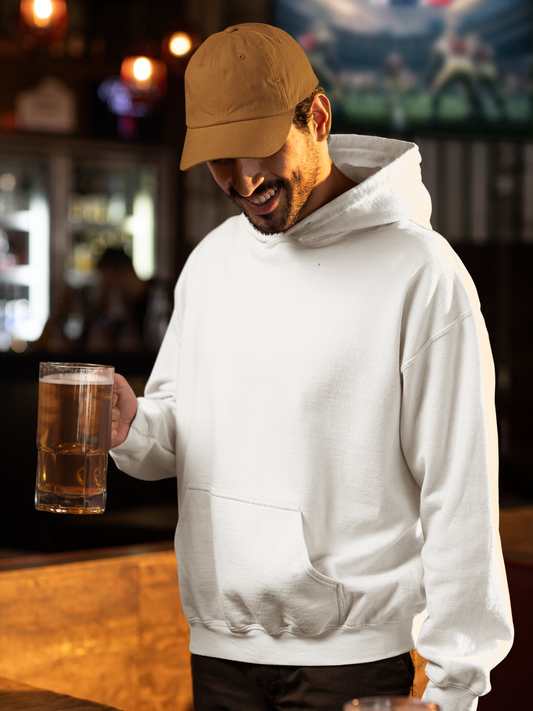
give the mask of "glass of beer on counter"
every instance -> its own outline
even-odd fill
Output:
[[[373,697],[363,697],[358,699],[354,699],[344,704],[343,711],[439,711],[439,706],[430,702],[426,702],[414,697],[392,696],[377,696]]]
[[[39,386],[37,440],[38,458],[35,497],[35,509],[57,513],[90,514],[103,513],[105,509],[108,455],[110,446],[114,366],[79,363],[51,363],[39,363]]]

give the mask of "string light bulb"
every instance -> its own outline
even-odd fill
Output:
[[[170,53],[177,57],[182,57],[189,53],[193,44],[190,36],[184,32],[176,32],[169,38],[169,49]]]
[[[39,26],[46,26],[51,20],[53,8],[51,0],[34,0],[33,8],[34,18],[35,23]]]
[[[161,57],[166,63],[168,71],[172,75],[182,77],[187,66],[189,60],[201,43],[201,38],[197,33],[188,30],[175,28],[167,33],[161,42]]]
[[[145,82],[149,80],[153,72],[152,64],[148,58],[144,57],[139,57],[134,61],[133,68],[133,75],[135,79],[139,82]]]
[[[46,41],[56,39],[63,37],[68,28],[67,9],[65,0],[21,0],[20,9],[20,19],[23,29],[31,34],[35,37],[40,38]]]
[[[122,80],[133,95],[150,100],[156,100],[162,97],[166,90],[166,66],[163,61],[143,56],[131,56],[125,58],[122,63],[120,75]]]

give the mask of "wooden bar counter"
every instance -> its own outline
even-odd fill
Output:
[[[172,541],[164,543],[77,553],[65,553],[0,560],[0,678],[0,710],[23,711],[27,709],[83,711],[113,709],[124,711],[191,711],[192,705],[188,625],[183,614],[179,597],[176,563]],[[506,558],[517,634],[515,644],[509,655],[493,672],[493,692],[480,700],[479,710],[490,711],[527,696],[528,669],[531,664],[531,592],[533,581],[533,506],[501,511],[500,523],[504,553]],[[424,672],[425,661],[414,651],[413,656],[416,668],[414,695],[421,696],[427,682]]]
[[[20,682],[0,677],[0,708],[6,711],[33,711],[37,709],[41,711],[118,711],[115,707],[75,698],[71,696],[36,688]]]
[[[116,708],[122,711],[189,711],[192,707],[189,642],[189,632],[179,598],[176,563],[172,542],[88,552],[25,557],[0,561],[0,677],[92,702],[105,706],[56,706],[37,703],[33,708],[54,709]],[[0,688],[0,709],[19,709],[5,703],[1,694],[18,691]]]

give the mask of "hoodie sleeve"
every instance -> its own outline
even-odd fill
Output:
[[[197,249],[190,256],[176,284],[174,310],[156,360],[145,389],[144,397],[138,398],[138,409],[125,442],[109,451],[119,469],[136,478],[147,480],[155,480],[177,476],[176,459],[176,443],[177,439],[176,416],[176,401],[178,362],[180,349],[181,330],[185,312],[190,277]]]
[[[125,442],[109,451],[119,469],[138,479],[155,480],[176,476],[176,458],[175,454],[176,432],[175,404],[177,360],[179,348],[178,333],[178,316],[176,308],[170,322],[151,374],[146,386],[144,397],[138,398],[138,409]]]
[[[467,309],[453,313],[455,307],[448,309],[448,323],[438,327],[402,368],[403,392],[401,431],[402,445],[407,462],[421,490],[420,515],[424,541],[422,557],[428,615],[419,632],[417,649],[428,661],[426,673],[430,680],[423,699],[437,703],[442,711],[474,711],[478,697],[490,691],[489,672],[509,652],[513,635],[509,599],[498,529],[498,489],[497,432],[494,399],[494,371],[488,336],[479,308],[470,300]]]

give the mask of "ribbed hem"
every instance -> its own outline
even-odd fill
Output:
[[[297,637],[287,633],[272,636],[261,630],[252,630],[243,634],[231,633],[225,625],[207,627],[200,624],[191,624],[190,651],[200,655],[260,664],[319,666],[331,666],[369,662],[392,657],[401,654],[414,648],[412,633],[412,619],[400,623],[352,629],[339,628],[317,637]]]

